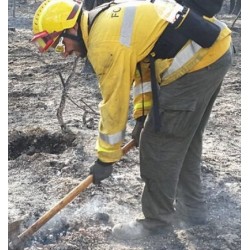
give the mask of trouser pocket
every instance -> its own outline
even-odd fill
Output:
[[[158,131],[158,136],[171,136],[180,137],[185,135],[190,132],[190,130],[193,126],[194,112],[196,108],[196,99],[189,99],[175,98],[167,96],[165,98],[164,93],[161,93],[159,98],[160,108],[159,106],[160,112],[161,128],[159,132]],[[147,122],[145,126],[145,133],[155,133],[153,129],[153,121],[152,114],[150,114]]]

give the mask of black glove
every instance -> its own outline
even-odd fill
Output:
[[[132,133],[132,137],[135,141],[135,146],[138,147],[139,145],[141,130],[142,130],[144,126],[144,122],[146,118],[146,116],[142,116],[136,119],[136,123],[133,129]]]
[[[100,184],[100,182],[104,179],[108,178],[111,174],[113,170],[113,163],[105,163],[97,159],[92,165],[90,168],[90,170],[89,174],[93,175],[93,183],[96,184]]]

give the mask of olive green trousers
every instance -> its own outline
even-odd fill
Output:
[[[144,129],[141,134],[140,143],[140,165],[141,177],[145,181],[145,185],[142,196],[142,211],[145,217],[149,219],[154,219],[166,222],[170,220],[175,211],[177,211],[188,216],[201,217],[206,215],[205,199],[203,195],[201,173],[202,138],[206,126],[214,103],[219,93],[222,82],[232,63],[232,49],[222,56],[218,61],[203,69],[187,74],[179,79],[168,85],[160,87],[159,94],[159,100],[161,124],[160,131],[155,132],[152,111],[148,116],[146,120]]]

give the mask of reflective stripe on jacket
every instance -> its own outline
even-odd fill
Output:
[[[88,57],[95,71],[99,81],[99,85],[103,100],[99,103],[99,109],[101,117],[99,123],[99,134],[96,146],[98,158],[105,162],[114,162],[119,160],[122,156],[121,146],[125,136],[126,127],[129,111],[131,88],[133,88],[134,119],[148,113],[152,105],[150,81],[150,69],[147,57],[153,48],[155,43],[168,24],[165,19],[166,15],[165,9],[170,7],[167,2],[157,1],[153,4],[145,1],[130,1],[120,4],[115,4],[100,14],[95,20],[88,35],[88,12],[84,11],[81,23],[82,34],[88,51]],[[141,74],[137,68],[138,62],[141,62]],[[221,57],[222,51],[216,51],[215,55]],[[164,64],[164,70],[171,66],[171,62],[168,65]],[[158,62],[159,68],[163,66]],[[206,52],[211,52],[208,48]]]
[[[161,61],[159,58],[157,64],[159,68],[164,68],[163,72],[158,71],[157,78],[161,85],[166,85],[176,80],[185,74],[205,67],[211,64],[221,57],[228,49],[230,45],[231,41],[231,37],[229,35],[231,32],[224,23],[214,18],[211,18],[211,21],[221,28],[221,32],[216,42],[209,48],[203,48],[199,45],[193,41],[188,41],[185,46],[181,49],[173,59],[171,59],[171,63],[167,62],[169,66],[165,67],[159,65]]]

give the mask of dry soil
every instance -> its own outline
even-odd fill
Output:
[[[57,110],[60,104],[63,87],[60,74],[66,82],[72,72],[76,58],[63,59],[54,53],[40,55],[29,41],[32,36],[31,27],[32,17],[41,0],[30,0],[21,2],[17,1],[14,13],[12,2],[9,2],[8,35],[8,130],[9,137],[8,158],[8,220],[10,224],[15,221],[22,219],[20,232],[22,232],[47,211],[84,179],[88,176],[89,166],[94,161],[98,119],[98,104],[101,99],[95,75],[83,73],[84,60],[78,60],[73,76],[69,79],[68,94],[62,116],[68,132],[63,133],[57,117]],[[115,165],[113,174],[99,186],[91,185],[73,201],[36,232],[25,244],[25,250],[86,250],[165,250],[239,250],[241,246],[241,160],[240,155],[241,133],[241,17],[239,17],[232,28],[232,36],[236,51],[232,67],[226,76],[204,135],[204,145],[202,167],[202,174],[207,205],[209,210],[208,225],[185,228],[177,227],[163,235],[149,237],[143,240],[121,241],[114,239],[111,234],[111,228],[115,223],[129,221],[141,215],[140,198],[143,187],[139,171],[138,149],[134,148]],[[228,0],[218,17],[231,27],[236,15],[228,13]],[[127,128],[126,142],[130,140],[134,123],[130,115]]]

